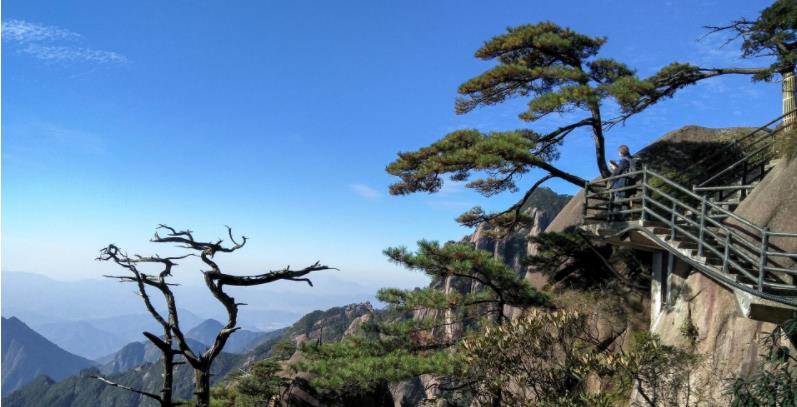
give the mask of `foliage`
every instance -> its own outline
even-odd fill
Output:
[[[283,394],[290,384],[290,380],[279,373],[283,371],[283,362],[292,356],[296,348],[295,344],[288,340],[283,340],[273,345],[271,353],[272,357],[256,361],[246,369],[241,369],[231,374],[226,378],[225,382],[211,388],[211,406],[226,407],[246,407],[268,405],[269,402],[280,400]]]
[[[453,351],[462,335],[504,321],[503,312],[504,305],[524,307],[548,304],[548,296],[537,291],[490,253],[476,249],[470,244],[449,242],[442,245],[436,242],[420,241],[418,251],[413,253],[404,248],[390,248],[384,251],[391,260],[408,268],[422,271],[433,279],[432,287],[409,290],[386,288],[379,291],[378,298],[387,304],[387,309],[375,319],[364,324],[359,334],[345,337],[339,342],[319,345],[308,343],[302,347],[302,359],[296,368],[310,374],[312,385],[332,398],[373,391],[387,383],[409,379],[424,374],[433,374],[445,381],[461,369],[459,353]]]
[[[350,336],[337,343],[324,344],[320,346],[309,345],[302,348],[304,360],[299,364],[299,369],[311,373],[313,386],[320,391],[341,393],[350,392],[364,392],[375,388],[382,383],[400,381],[423,374],[431,374],[444,376],[452,374],[457,361],[457,355],[450,352],[431,350],[414,351],[410,345],[398,338],[375,340],[359,336]]]
[[[545,275],[553,289],[567,288],[586,289],[604,289],[610,286],[617,286],[647,290],[649,278],[642,268],[633,251],[592,241],[574,228],[569,228],[562,232],[546,232],[530,237],[529,241],[536,246],[536,252],[524,260],[524,264],[536,272]]]
[[[605,342],[594,336],[591,329],[597,315],[571,310],[545,311],[533,310],[521,318],[503,326],[489,328],[464,340],[459,349],[463,359],[461,377],[462,382],[468,383],[474,399],[484,402],[498,398],[507,405],[562,406],[603,406],[626,405],[632,388],[651,406],[682,406],[691,394],[689,387],[689,375],[701,358],[692,351],[661,344],[657,336],[648,332],[638,332],[627,352],[617,349],[610,351]],[[600,383],[600,389],[588,386],[587,382]]]
[[[507,405],[574,406],[610,405],[615,395],[618,400],[626,396],[607,392],[602,395],[587,394],[585,382],[590,374],[611,375],[614,356],[602,352],[596,346],[599,341],[591,335],[589,328],[589,316],[583,313],[563,310],[551,312],[532,310],[525,316],[502,326],[488,328],[485,332],[463,340],[460,349],[466,370],[463,374],[463,382],[472,383],[469,389],[477,400],[487,401],[499,398]]]
[[[244,407],[265,405],[272,400],[278,399],[289,384],[289,380],[278,375],[282,368],[280,362],[274,359],[266,359],[255,362],[249,369],[237,373],[228,379],[233,383],[230,387],[217,386],[212,389],[211,396],[219,405],[228,405],[232,407]]]
[[[691,348],[687,350],[672,346],[664,345],[656,335],[648,332],[641,332],[634,336],[631,350],[625,357],[618,359],[619,363],[615,368],[621,382],[633,385],[638,395],[651,407],[664,406],[677,406],[688,405],[695,392],[690,387],[691,373],[702,359],[700,355],[696,354]]]
[[[527,109],[519,114],[523,121],[535,122],[551,114],[581,113],[581,117],[551,132],[541,133],[528,129],[484,133],[476,129],[464,129],[451,132],[438,141],[416,151],[398,153],[398,159],[388,165],[387,172],[401,179],[389,187],[392,194],[401,195],[419,192],[437,192],[442,186],[446,174],[454,181],[466,181],[476,176],[465,185],[488,197],[506,191],[519,191],[518,179],[536,168],[548,173],[530,187],[521,201],[504,212],[487,214],[477,207],[464,214],[458,221],[469,226],[484,221],[513,227],[528,220],[522,218],[522,211],[534,190],[550,178],[557,177],[581,187],[586,180],[557,168],[552,163],[559,159],[559,147],[568,135],[579,129],[590,130],[594,136],[597,167],[604,176],[610,174],[605,159],[604,130],[642,111],[702,77],[699,68],[686,64],[670,64],[649,78],[639,78],[632,69],[620,62],[597,56],[606,39],[602,37],[591,37],[549,22],[509,27],[506,32],[487,41],[475,54],[478,59],[496,61],[497,65],[460,85],[455,107],[457,113],[464,114],[478,107],[497,104],[516,97],[529,97]],[[608,120],[602,119],[602,105],[605,101],[619,105],[621,116]]]
[[[753,79],[762,80],[769,80],[773,74],[783,72],[793,72],[797,61],[797,1],[791,0],[776,0],[773,4],[761,11],[759,17],[755,20],[751,21],[744,19],[738,20],[725,27],[713,27],[718,30],[732,29],[739,36],[743,38],[741,49],[743,58],[775,57],[775,60],[768,70],[755,75]]]
[[[609,257],[612,253],[611,248],[606,246],[593,247],[591,243],[579,235],[577,231],[571,231],[543,233],[530,238],[531,243],[536,244],[537,252],[526,259],[526,264],[536,271],[549,277],[552,285],[567,279],[571,280],[571,284],[583,287],[592,285],[604,281],[610,277],[611,273],[603,263],[600,256]]]
[[[761,340],[765,350],[756,373],[746,378],[737,378],[730,383],[728,390],[733,396],[732,407],[768,407],[797,405],[797,359],[793,353],[793,346],[797,341],[797,319],[791,319],[778,326],[768,335]],[[785,345],[786,341],[791,341],[792,349]]]
[[[412,253],[402,247],[385,249],[385,253],[392,261],[411,269],[421,270],[434,279],[439,281],[448,277],[457,277],[461,279],[470,280],[481,284],[491,296],[483,301],[490,301],[502,305],[510,305],[520,307],[543,305],[547,303],[548,296],[533,289],[526,281],[520,278],[500,260],[495,258],[492,254],[486,251],[475,249],[471,244],[450,242],[441,245],[437,242],[423,240],[418,242],[419,249],[417,253]]]

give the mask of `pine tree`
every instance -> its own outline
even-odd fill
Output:
[[[376,388],[386,383],[404,380],[424,374],[440,376],[442,384],[456,382],[458,378],[451,376],[458,370],[459,356],[450,351],[464,336],[465,332],[505,322],[504,306],[526,307],[547,305],[548,297],[529,286],[527,282],[488,252],[475,249],[471,244],[449,242],[443,245],[430,241],[420,241],[418,251],[413,253],[405,248],[390,248],[384,251],[391,260],[410,269],[419,270],[431,277],[433,282],[430,288],[410,290],[387,288],[379,291],[377,299],[389,305],[378,320],[366,325],[362,334],[348,337],[337,343],[305,346],[300,369],[309,372],[314,386],[331,394],[354,393]]]
[[[706,70],[706,76],[713,76],[721,74],[745,74],[752,75],[753,80],[770,80],[779,75],[782,85],[782,111],[784,115],[784,126],[793,128],[797,121],[797,113],[795,103],[795,89],[797,85],[795,81],[795,70],[797,66],[797,0],[778,0],[761,12],[757,19],[751,21],[743,18],[724,26],[708,26],[712,33],[729,31],[735,34],[729,41],[739,38],[743,40],[741,47],[741,57],[746,58],[770,57],[773,62],[767,67],[739,69],[734,68]]]
[[[617,60],[597,57],[607,38],[587,36],[549,22],[508,28],[506,33],[488,40],[474,55],[479,59],[498,62],[494,67],[462,84],[455,105],[457,114],[464,114],[481,106],[494,105],[516,97],[529,97],[528,108],[518,116],[531,124],[551,114],[581,114],[569,124],[547,133],[541,133],[528,129],[484,133],[476,129],[456,130],[429,146],[413,152],[400,152],[397,159],[387,167],[387,172],[401,179],[390,187],[391,194],[402,195],[417,192],[437,192],[441,187],[446,174],[454,181],[466,181],[474,174],[485,175],[466,184],[487,197],[506,191],[518,191],[517,179],[535,168],[547,173],[532,185],[521,200],[506,211],[488,215],[477,207],[463,215],[458,221],[469,226],[488,221],[509,228],[528,220],[522,218],[521,209],[524,203],[541,184],[555,176],[580,187],[586,182],[581,176],[564,171],[553,164],[560,156],[558,148],[567,136],[580,129],[588,129],[593,135],[597,168],[604,177],[610,175],[605,156],[605,131],[705,76],[700,68],[686,64],[671,64],[649,78],[639,79],[632,69]],[[608,101],[620,107],[620,116],[606,119],[603,110]]]

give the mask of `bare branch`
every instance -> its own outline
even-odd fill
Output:
[[[307,281],[309,284],[309,279],[299,279],[303,276],[315,271],[330,270],[339,270],[336,268],[330,267],[317,262],[312,265],[299,270],[292,270],[288,267],[282,270],[272,271],[264,274],[251,276],[238,276],[220,273],[211,275],[212,279],[217,281],[222,284],[233,286],[251,286],[264,284],[279,280]]]
[[[161,397],[158,395],[140,390],[111,381],[105,378],[100,376],[96,376],[92,375],[91,377],[98,380],[103,382],[111,386],[119,388],[149,397],[161,403]]]
[[[157,231],[151,241],[158,243],[165,243],[169,242],[182,244],[180,247],[196,250],[206,254],[210,257],[213,257],[215,253],[220,252],[230,253],[244,246],[248,240],[245,236],[241,236],[241,241],[239,244],[233,237],[231,228],[228,227],[228,234],[234,245],[230,247],[226,247],[222,246],[223,240],[220,239],[215,242],[201,242],[194,239],[192,231],[188,230],[183,231],[179,231],[169,226],[161,224],[157,229],[165,229],[168,233],[166,237],[161,237]]]

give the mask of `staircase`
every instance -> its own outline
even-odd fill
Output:
[[[587,183],[585,190],[584,223],[581,228],[601,237],[655,250],[664,250],[719,283],[734,291],[744,313],[753,319],[770,320],[784,319],[797,310],[797,254],[782,251],[770,240],[797,239],[797,233],[769,231],[732,212],[773,166],[771,147],[773,140],[779,129],[771,130],[765,126],[733,143],[734,155],[724,148],[694,164],[714,163],[709,167],[718,169],[713,175],[699,183],[691,183],[687,180],[671,180],[647,168],[638,171]],[[631,176],[641,180],[637,184],[615,189],[609,188],[613,179]],[[695,184],[690,190],[682,184]]]
[[[704,196],[712,202],[730,211],[734,211],[747,195],[776,164],[773,153],[773,146],[775,139],[785,128],[775,124],[780,122],[782,116],[740,138],[736,139],[727,146],[714,152],[687,168],[683,173],[689,175],[692,168],[702,168],[703,172],[712,175],[696,183],[692,180],[683,178],[674,180],[679,184],[688,185],[693,184],[692,191]]]

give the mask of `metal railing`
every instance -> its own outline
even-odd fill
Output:
[[[732,209],[746,197],[748,191],[753,188],[752,184],[762,179],[767,173],[767,166],[774,157],[773,145],[777,136],[785,131],[785,127],[777,125],[784,117],[794,112],[792,111],[778,117],[742,137],[735,139],[726,146],[705,157],[692,165],[682,172],[683,176],[674,181],[687,185],[691,180],[683,179],[695,168],[701,168],[702,173],[711,175],[692,187],[693,191],[706,196],[712,201],[723,204],[726,209]]]
[[[647,168],[590,182],[585,185],[584,220],[599,220],[604,222],[637,221],[643,222],[626,222],[626,226],[646,232],[658,245],[683,258],[703,272],[728,284],[763,298],[791,305],[797,305],[797,253],[788,252],[779,248],[780,244],[773,244],[772,237],[782,243],[783,239],[797,238],[797,233],[775,232],[757,225],[714,202]],[[632,179],[637,180],[630,185],[622,185]],[[692,252],[690,257],[683,251]]]

